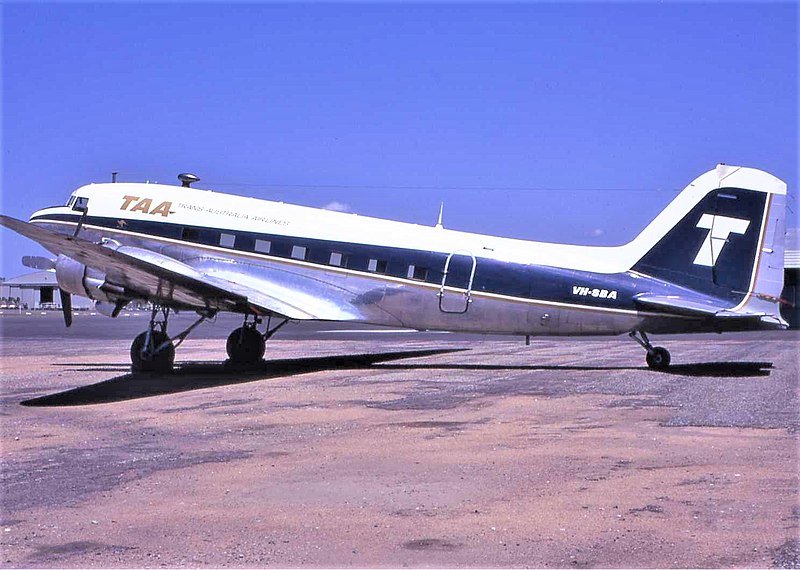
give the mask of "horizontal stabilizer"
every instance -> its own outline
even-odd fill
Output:
[[[634,298],[641,309],[659,312],[673,315],[703,319],[714,319],[720,326],[722,330],[755,330],[759,329],[772,330],[784,330],[788,328],[788,324],[779,316],[761,312],[745,312],[735,311],[722,307],[712,299],[700,298],[689,298],[676,295],[662,295],[640,294]]]
[[[642,294],[635,297],[635,302],[645,308],[679,315],[699,317],[754,318],[760,318],[766,314],[737,313],[720,306],[710,299],[698,298],[688,298],[676,295],[658,295]]]

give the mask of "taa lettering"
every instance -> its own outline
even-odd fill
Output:
[[[140,199],[140,197],[127,195],[123,197],[123,202],[120,208],[122,210],[127,210],[133,212],[141,212],[145,214],[155,215],[158,214],[166,218],[171,212],[172,202],[166,201],[160,203],[154,207],[152,207],[152,199],[148,198]]]

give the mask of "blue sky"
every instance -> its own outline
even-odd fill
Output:
[[[5,3],[3,10],[2,213],[25,219],[37,208],[63,202],[70,191],[82,184],[110,180],[110,171],[119,171],[119,180],[173,182],[178,172],[191,171],[202,177],[201,187],[315,206],[337,202],[358,213],[434,225],[440,201],[445,203],[444,224],[449,228],[537,240],[613,246],[633,238],[690,180],[721,162],[762,168],[787,181],[793,195],[798,183],[798,86],[797,3],[409,3],[405,4]],[[25,273],[19,256],[43,252],[34,244],[3,229],[1,276]],[[797,226],[797,200],[792,196],[792,225]]]

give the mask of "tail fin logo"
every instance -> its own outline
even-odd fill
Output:
[[[743,235],[749,226],[750,221],[741,219],[705,213],[702,216],[695,227],[709,230],[693,262],[694,265],[698,265],[710,267],[714,266],[723,248],[728,242],[728,237],[733,233]]]

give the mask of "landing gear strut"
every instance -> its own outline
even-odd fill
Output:
[[[130,352],[133,372],[150,372],[167,373],[172,371],[176,347],[180,345],[194,328],[207,319],[214,316],[214,311],[198,312],[200,318],[186,329],[171,339],[167,333],[167,326],[170,308],[154,304],[149,323],[148,330],[138,335],[133,341]]]
[[[158,372],[162,373],[171,371],[174,363],[175,347],[166,332],[169,313],[169,308],[154,304],[148,330],[138,335],[132,343],[130,352],[133,372]]]
[[[666,369],[670,363],[670,354],[668,350],[662,347],[653,347],[644,331],[630,331],[629,336],[647,350],[646,361],[649,367],[655,369]]]
[[[232,364],[243,365],[252,365],[261,361],[265,353],[266,341],[279,329],[287,323],[288,319],[283,321],[274,327],[270,329],[270,319],[267,324],[267,331],[263,334],[258,331],[257,326],[263,322],[259,316],[253,316],[250,322],[250,315],[246,313],[243,325],[232,332],[227,339],[226,350]]]

